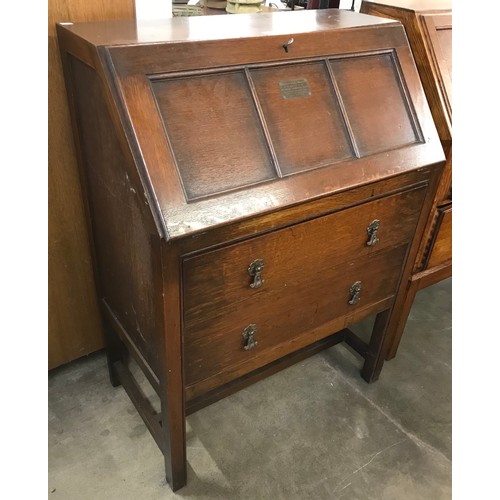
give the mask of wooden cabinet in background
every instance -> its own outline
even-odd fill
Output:
[[[404,25],[421,79],[446,157],[446,163],[439,184],[431,212],[421,242],[412,274],[406,286],[406,297],[400,316],[399,322],[394,323],[394,329],[391,334],[394,339],[387,359],[393,358],[396,354],[416,293],[421,289],[450,277],[452,273],[452,129],[452,0],[363,0],[360,12],[397,20]]]
[[[365,359],[361,375],[370,382],[378,378],[390,343],[389,332],[401,309],[404,291],[433,202],[445,158],[401,23],[335,9],[175,19],[140,26],[134,20],[57,26],[93,242],[99,300],[106,329],[111,383],[123,385],[164,454],[166,477],[174,490],[186,483],[185,415],[324,348],[345,341]],[[132,376],[138,365],[160,399],[160,411],[155,410]],[[357,337],[347,326],[371,315],[375,323],[368,343]]]
[[[79,179],[75,149],[71,129],[71,123],[64,84],[64,79],[56,36],[56,22],[71,22],[134,17],[134,0],[74,0],[68,1],[48,0],[48,65],[49,69],[48,90],[48,180],[49,190],[48,253],[49,261],[48,290],[49,294],[48,307],[49,322],[48,327],[48,369],[54,368],[104,347],[94,283],[88,233]]]

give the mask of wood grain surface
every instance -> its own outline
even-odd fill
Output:
[[[49,305],[49,320],[48,331],[49,351],[48,368],[53,368],[102,348],[103,342],[94,285],[88,235],[85,219],[65,88],[55,31],[55,22],[69,22],[129,18],[134,16],[134,2],[130,0],[111,0],[104,2],[96,0],[48,0],[48,63],[49,71],[48,94],[49,115],[48,126],[49,147],[48,166],[49,204],[49,263]]]
[[[187,482],[185,411],[190,400],[196,406],[235,387],[292,358],[298,351],[328,346],[347,337],[345,327],[372,314],[376,316],[370,342],[348,340],[365,359],[362,377],[371,383],[379,377],[391,339],[386,335],[403,304],[400,284],[408,282],[445,158],[401,25],[350,12],[321,10],[270,18],[268,14],[250,16],[247,28],[236,39],[231,38],[239,17],[215,16],[227,29],[215,34],[210,19],[170,19],[170,38],[164,40],[165,27],[151,34],[146,43],[123,44],[131,26],[111,36],[120,23],[57,26],[70,93],[71,110],[92,235],[100,300],[107,306],[107,322],[119,340],[108,345],[112,384],[122,383],[158,443],[165,459],[165,478],[175,492]],[[329,146],[301,143],[303,151],[287,137],[277,137],[273,125],[300,123],[315,128],[306,101],[316,110],[327,101],[340,125],[313,137]],[[155,388],[161,402],[161,412],[153,416],[124,371],[129,354],[136,358]],[[303,28],[284,37],[279,29],[269,34],[271,20],[300,19]],[[336,140],[347,131],[354,154],[331,164],[321,165],[335,158]],[[256,259],[265,259],[262,288],[251,287],[249,264]],[[267,148],[278,178],[261,182],[260,160]],[[259,81],[257,74],[275,78],[273,92],[286,102],[265,106],[269,80]],[[277,168],[280,142],[292,149],[286,176]],[[241,329],[257,324],[256,350]],[[392,94],[395,108],[384,114],[386,93]],[[380,221],[377,245],[373,248],[373,226]],[[282,44],[291,37],[296,41],[287,53]],[[363,120],[359,110],[366,107],[374,115]],[[352,286],[362,284],[360,301]],[[240,134],[232,146],[226,135]],[[214,131],[215,142],[206,134],[210,132],[204,118]],[[324,116],[318,128],[332,124]],[[243,143],[248,136],[262,140]],[[308,20],[315,22],[304,32]],[[161,432],[155,422],[161,417]]]
[[[388,355],[388,360],[395,356],[415,296],[418,290],[451,276],[452,248],[451,220],[452,216],[452,37],[452,6],[450,0],[363,0],[360,11],[372,15],[398,20],[404,25],[413,54],[446,158],[446,162],[422,238],[420,244],[411,279],[406,288],[406,298],[398,321],[394,330],[391,334],[394,340]]]

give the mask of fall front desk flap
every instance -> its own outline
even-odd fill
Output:
[[[166,238],[173,239],[319,197],[442,161],[443,154],[402,25],[396,22],[342,10],[324,10],[265,14],[179,18],[138,26],[133,20],[60,26],[60,34],[90,46],[89,60],[96,64],[102,87],[109,89],[108,108],[119,120],[126,136],[125,147],[129,147],[160,230]],[[89,70],[75,58],[72,70],[76,78]]]

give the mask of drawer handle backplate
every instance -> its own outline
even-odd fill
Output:
[[[242,333],[245,342],[243,348],[247,351],[252,350],[257,345],[257,341],[255,339],[257,328],[255,324],[250,324],[244,329],[243,334]]]
[[[260,288],[264,282],[261,275],[262,274],[265,263],[263,259],[256,259],[249,265],[248,270],[249,276],[253,277],[253,281],[250,285],[251,288]]]
[[[361,281],[356,281],[350,288],[350,298],[348,302],[350,305],[354,305],[358,303],[360,300],[360,295],[362,287],[362,285]]]
[[[374,246],[379,240],[377,232],[378,232],[380,225],[380,220],[376,219],[375,219],[367,226],[368,239],[366,243],[367,246]]]

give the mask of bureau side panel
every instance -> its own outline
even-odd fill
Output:
[[[159,355],[163,331],[162,314],[162,278],[160,241],[151,212],[146,200],[129,152],[124,152],[118,139],[98,77],[94,70],[75,58],[69,56],[69,65],[73,87],[84,181],[93,240],[95,264],[101,305],[115,317],[121,327],[122,335],[136,347],[155,373],[159,373]]]

